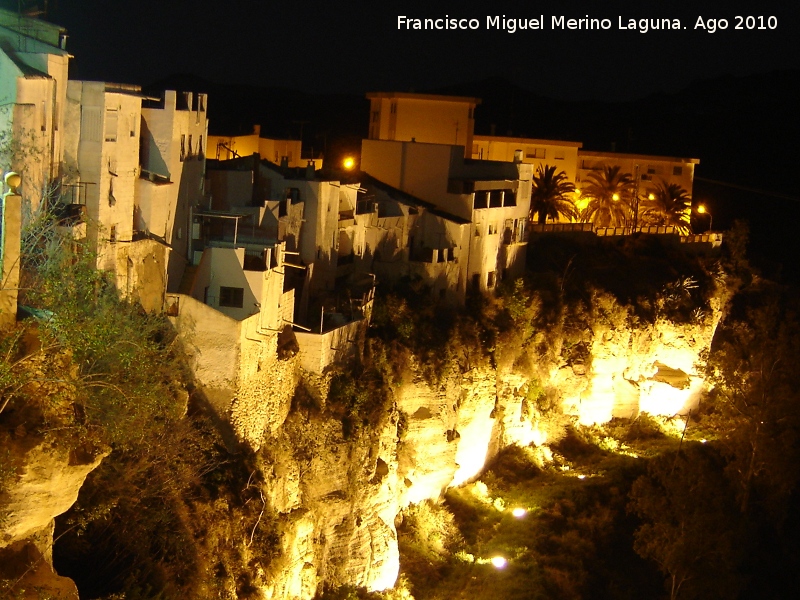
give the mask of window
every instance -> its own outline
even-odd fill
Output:
[[[564,160],[565,158],[565,152],[562,150],[556,150],[554,154],[554,159],[557,160]]]
[[[243,308],[243,295],[244,289],[237,287],[228,287],[220,286],[219,306],[222,307]]]
[[[112,225],[110,228],[109,237],[109,242],[114,244],[117,240],[117,238],[116,225]]]
[[[546,149],[537,147],[526,147],[526,158],[545,159],[546,157]]]
[[[106,109],[105,132],[105,142],[116,142],[117,138],[118,120],[118,109]]]
[[[192,134],[189,134],[188,139],[188,156],[190,159],[193,155],[193,138]]]
[[[201,135],[199,136],[198,149],[197,156],[199,160],[203,160],[202,159],[204,155],[203,144],[203,136]]]
[[[495,285],[495,271],[492,271],[487,274],[487,287],[492,289]]]
[[[296,204],[300,202],[300,192],[299,188],[286,188],[286,195],[285,197],[291,201],[291,204]]]
[[[505,190],[503,197],[503,206],[516,206],[516,193],[512,190]]]
[[[494,223],[489,223],[488,226],[488,235],[493,235],[497,233],[497,225]]]
[[[181,134],[180,141],[180,161],[184,161],[186,156],[186,145],[185,147],[186,138],[185,134]]]
[[[648,165],[647,170],[647,174],[652,175],[657,173],[657,168],[653,165]]]
[[[287,205],[288,203],[286,199],[279,201],[278,210],[278,216],[279,218],[288,216],[288,210]]]
[[[489,208],[497,208],[503,206],[503,190],[491,190],[489,197]]]
[[[681,176],[682,174],[682,167],[680,166],[676,166],[674,167],[673,168],[673,176]]]
[[[129,127],[130,133],[130,137],[135,137],[136,135],[136,115],[137,114],[133,113],[130,116]]]
[[[487,191],[477,191],[474,195],[474,200],[473,209],[479,209],[488,208],[489,195]]]
[[[379,117],[379,111],[373,111],[372,114],[372,122],[374,123],[378,121]]]

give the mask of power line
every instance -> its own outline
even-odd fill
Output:
[[[732,183],[700,177],[695,177],[694,180],[712,184],[750,192],[797,202],[800,201],[799,197],[768,191]]]

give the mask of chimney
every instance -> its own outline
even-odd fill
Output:
[[[518,164],[523,162],[523,150],[517,148],[514,152],[514,164]]]
[[[313,160],[308,160],[305,173],[305,180],[313,180],[315,177],[315,170],[316,172],[315,163]]]

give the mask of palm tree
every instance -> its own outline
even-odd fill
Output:
[[[674,183],[668,184],[663,180],[643,203],[642,221],[646,224],[653,225],[663,225],[672,226],[682,235],[690,234],[691,197],[687,191],[679,185]]]
[[[583,218],[592,222],[598,227],[615,227],[625,225],[630,215],[635,186],[635,182],[629,173],[621,173],[621,166],[605,166],[602,171],[591,173],[587,178],[587,183],[582,190],[583,195],[588,199],[588,203],[582,214]]]
[[[555,220],[562,216],[572,219],[578,217],[578,212],[570,196],[576,191],[573,183],[569,181],[566,174],[563,170],[556,173],[556,166],[545,166],[539,165],[532,180],[532,185],[530,211],[530,221],[534,221],[534,214],[538,214],[538,224],[544,224],[548,217]]]

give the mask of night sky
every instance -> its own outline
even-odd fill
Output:
[[[727,73],[739,75],[800,67],[800,20],[796,3],[771,0],[749,3],[744,10],[729,2],[587,2],[583,1],[448,3],[410,1],[313,3],[264,0],[48,0],[48,19],[68,28],[68,48],[73,55],[71,78],[146,84],[177,73],[194,74],[217,83],[239,83],[293,88],[311,92],[364,92],[370,90],[420,90],[496,76],[546,96],[568,99],[632,100],[659,91],[676,91],[696,80]],[[481,26],[477,31],[397,31],[397,16],[416,18],[476,18]],[[618,18],[678,18],[686,30],[641,32],[618,29]],[[546,30],[510,32],[486,29],[488,15],[530,19],[544,15]],[[608,18],[613,26],[608,31],[552,30],[551,16]],[[734,30],[736,14],[777,18],[777,30]],[[711,34],[694,28],[698,17],[728,19],[729,29]],[[3,6],[16,6],[16,0],[2,0]]]

